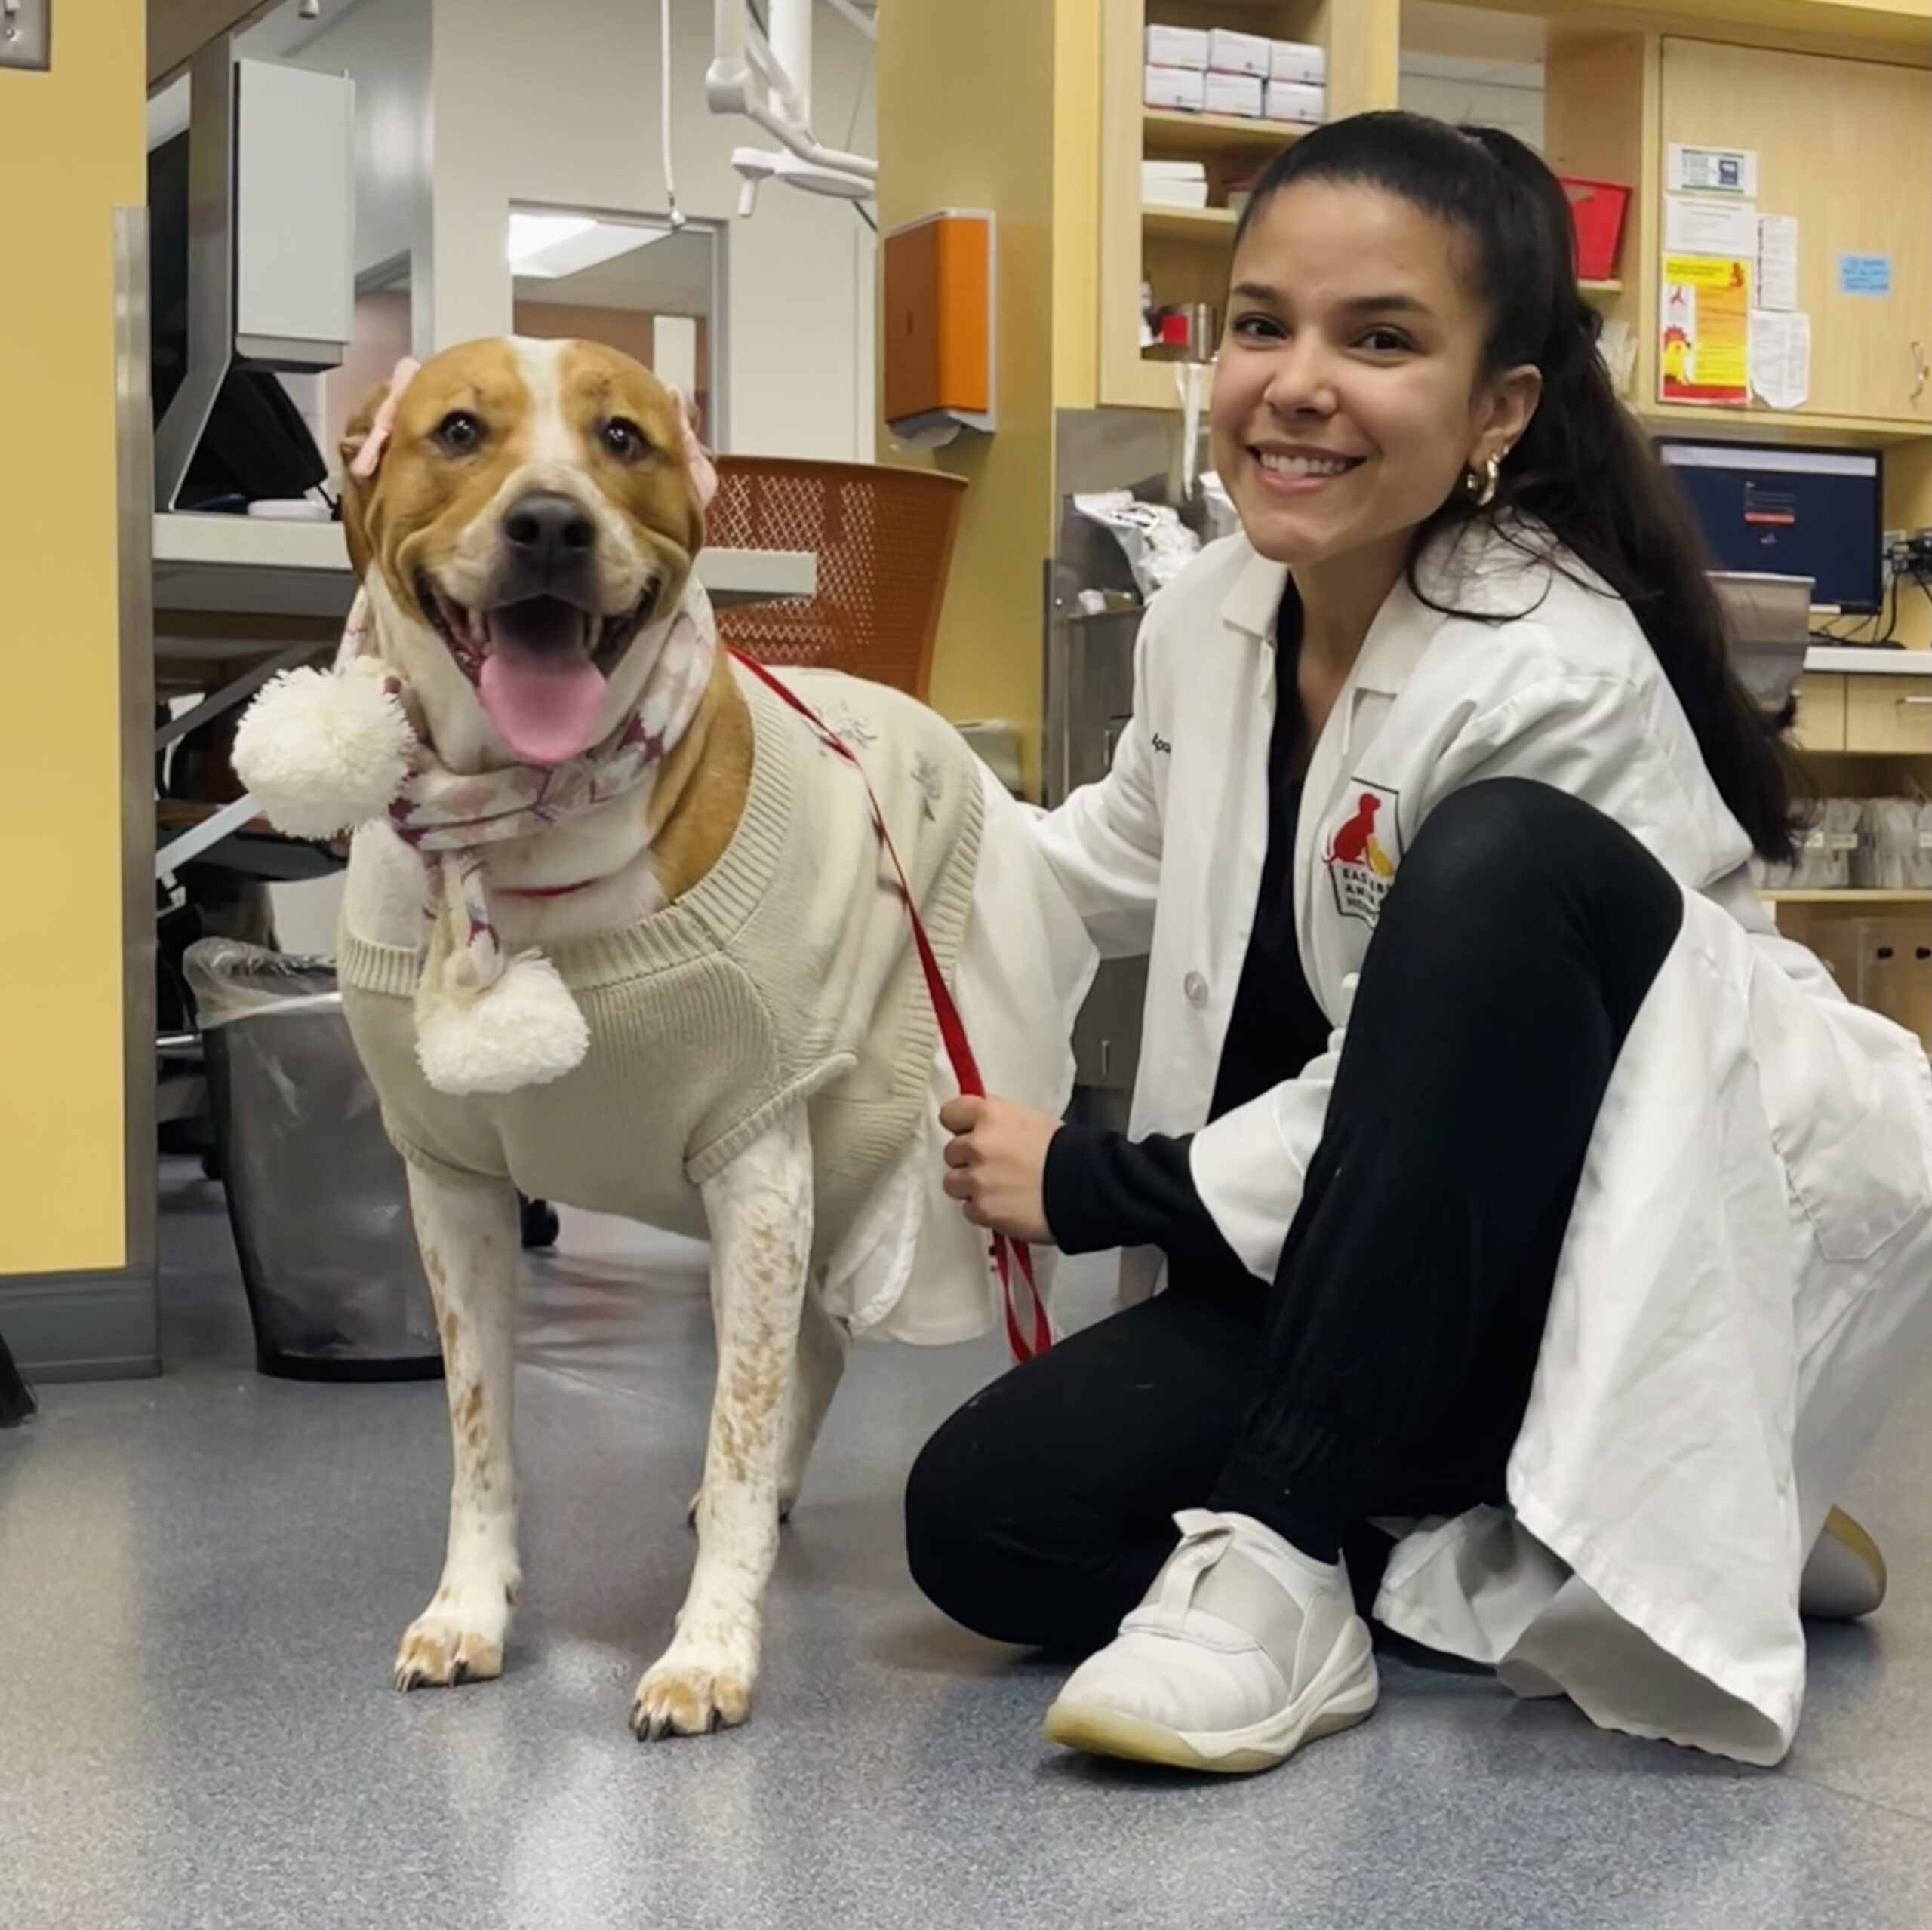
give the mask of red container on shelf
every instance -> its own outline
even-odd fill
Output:
[[[1626,184],[1564,176],[1560,177],[1569,201],[1575,238],[1577,275],[1580,281],[1595,281],[1613,278],[1622,228],[1631,190]]]

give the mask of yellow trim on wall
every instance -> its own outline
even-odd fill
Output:
[[[975,0],[975,3],[882,7],[875,68],[881,230],[947,207],[996,210],[995,431],[989,436],[967,435],[934,455],[934,465],[969,481],[934,656],[931,695],[935,708],[955,720],[1007,720],[1021,730],[1023,772],[1029,788],[1037,782],[1042,668],[1042,569],[1051,543],[1053,505],[1056,159],[1054,138],[1057,7],[1035,0]],[[905,461],[881,430],[880,459]]]
[[[1054,404],[1057,408],[1092,408],[1097,403],[1099,327],[1098,235],[1100,210],[1101,0],[1060,0],[1055,8],[1053,143],[1054,171],[1052,337]]]
[[[0,1275],[115,1270],[125,1263],[120,736],[112,266],[114,209],[145,202],[143,0],[88,0],[57,8],[50,71],[0,74],[0,255],[13,296],[0,311],[0,638],[5,638],[10,718],[0,803],[0,1025],[8,1099],[0,1111]]]

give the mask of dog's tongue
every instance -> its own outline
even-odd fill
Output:
[[[559,664],[500,649],[490,655],[482,665],[479,688],[484,708],[498,736],[519,761],[548,767],[568,762],[589,749],[606,690],[605,677],[588,661],[580,659]]]

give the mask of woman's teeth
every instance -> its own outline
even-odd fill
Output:
[[[1318,457],[1300,455],[1289,455],[1263,450],[1256,452],[1261,467],[1273,473],[1295,476],[1326,477],[1343,475],[1355,466],[1355,459]]]

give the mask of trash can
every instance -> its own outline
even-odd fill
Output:
[[[384,1134],[376,1098],[352,1044],[332,965],[217,938],[189,948],[184,963],[198,1012],[219,1159],[261,1372],[291,1378],[339,1381],[432,1378],[442,1371],[434,1308],[416,1246],[403,1163]]]

